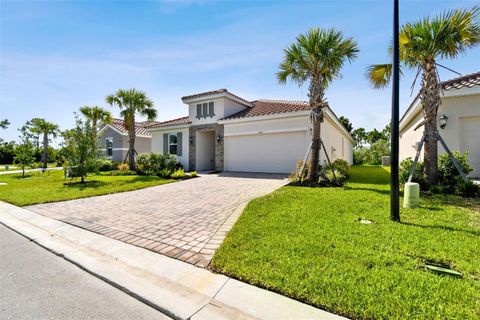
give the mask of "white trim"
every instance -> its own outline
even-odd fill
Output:
[[[265,134],[281,133],[296,132],[301,132],[309,130],[309,128],[307,127],[298,127],[300,128],[280,129],[263,130],[257,131],[250,131],[234,133],[224,134],[225,137],[235,136],[250,135],[255,135],[260,134],[258,135]]]
[[[175,129],[189,128],[192,125],[190,124],[186,124],[188,125],[182,124],[184,125],[165,126],[162,127],[146,128],[145,129],[151,132],[160,131]]]
[[[296,117],[308,116],[310,114],[310,110],[304,110],[300,111],[297,111],[285,113],[282,113],[266,115],[247,117],[220,120],[216,123],[221,124],[229,124],[234,123],[249,122],[258,121],[269,120],[285,118]]]
[[[477,85],[473,87],[465,87],[458,89],[453,88],[446,90],[443,91],[444,94],[440,96],[443,98],[443,97],[447,98],[461,96],[466,96],[471,95],[480,94],[480,85]]]

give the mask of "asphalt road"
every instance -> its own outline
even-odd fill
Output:
[[[166,320],[170,318],[84,271],[63,259],[31,242],[27,239],[0,224],[0,319],[64,319],[68,320],[89,319],[151,319]]]

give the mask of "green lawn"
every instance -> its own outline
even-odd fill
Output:
[[[134,190],[163,184],[175,181],[154,176],[119,176],[97,175],[89,176],[86,180],[86,184],[67,184],[72,180],[68,179],[64,179],[63,170],[58,171],[47,171],[43,173],[38,172],[32,173],[26,178],[21,178],[21,175],[17,174],[0,175],[0,182],[7,183],[7,185],[0,185],[0,200],[21,206],[42,203],[74,199],[119,192]]]
[[[478,319],[480,312],[480,213],[466,207],[478,207],[478,202],[468,202],[455,197],[423,196],[421,207],[416,209],[401,209],[402,224],[389,221],[389,174],[383,167],[365,167],[352,167],[350,181],[342,188],[310,188],[286,186],[268,195],[251,201],[214,257],[212,263],[213,269],[239,279],[283,294],[338,314],[357,319]],[[450,266],[464,275],[461,279],[433,274],[425,270],[424,264],[430,260]],[[371,220],[374,224],[364,224],[357,222],[361,218]]]

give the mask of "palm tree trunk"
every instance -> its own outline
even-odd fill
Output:
[[[319,174],[319,166],[320,158],[319,160],[321,129],[323,100],[324,94],[324,90],[321,85],[319,78],[312,78],[309,88],[309,102],[312,109],[311,117],[312,125],[312,142],[310,162],[308,175],[307,180],[311,182],[316,182],[318,178]]]
[[[135,170],[135,157],[134,153],[135,135],[135,123],[133,120],[132,123],[129,127],[129,155],[128,153],[129,161],[129,169],[131,170]]]
[[[95,118],[93,119],[92,120],[92,129],[94,136],[96,142],[97,139],[97,119]]]
[[[44,132],[43,139],[43,152],[41,160],[41,161],[43,165],[41,166],[45,169],[47,168],[48,148],[48,133],[46,132]]]
[[[436,133],[438,132],[437,123],[437,113],[441,102],[440,97],[440,86],[437,75],[434,60],[428,60],[423,65],[422,84],[422,88],[420,91],[420,99],[422,103],[425,123],[424,126],[426,137],[424,153],[424,172],[427,184],[431,186],[436,184],[438,181],[438,145],[436,137]]]

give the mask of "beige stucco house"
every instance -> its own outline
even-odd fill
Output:
[[[159,123],[148,127],[152,137],[152,152],[175,154],[186,170],[207,170],[249,172],[288,173],[294,171],[297,161],[303,160],[311,142],[311,124],[309,118],[310,110],[309,103],[300,101],[264,100],[248,101],[224,89],[183,96],[182,100],[188,107],[188,116]],[[321,134],[331,161],[338,159],[345,159],[351,164],[353,160],[353,139],[330,108],[327,108]],[[327,160],[322,151],[321,158],[322,165]]]
[[[446,143],[450,150],[461,151],[461,152],[468,151],[470,163],[474,169],[469,176],[472,177],[480,177],[480,72],[471,74],[442,82],[443,94],[441,100],[441,105],[438,111],[438,123],[439,133]],[[400,160],[410,157],[414,159],[416,152],[416,148],[421,139],[423,131],[423,126],[420,126],[417,130],[413,130],[423,122],[422,109],[418,95],[406,111],[400,121]],[[445,152],[439,142],[439,153]],[[442,116],[446,121],[446,125],[442,125]],[[421,155],[421,159],[423,159],[423,151]]]

